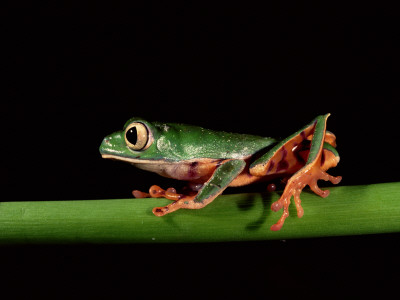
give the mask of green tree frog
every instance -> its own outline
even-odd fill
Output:
[[[340,176],[334,177],[326,173],[328,169],[337,165],[340,159],[336,148],[336,138],[333,133],[326,131],[326,123],[330,113],[317,117],[310,123],[285,139],[280,141],[269,137],[215,131],[196,126],[172,123],[149,122],[141,118],[133,118],[127,121],[123,129],[104,138],[99,150],[103,158],[124,161],[144,170],[151,171],[170,178],[187,181],[191,192],[179,193],[173,188],[165,190],[155,185],[151,186],[148,194],[134,189],[132,193],[136,198],[151,197],[163,197],[173,201],[168,205],[154,208],[153,213],[157,216],[162,216],[180,209],[199,209],[209,204],[228,187],[242,186],[261,181],[266,181],[279,177],[284,178],[287,182],[280,199],[273,203],[271,209],[276,212],[283,208],[282,215],[276,224],[272,225],[271,230],[280,230],[289,214],[289,204],[293,195],[298,217],[303,217],[300,194],[306,184],[317,194],[326,198],[330,192],[321,190],[316,183],[320,179],[337,184],[342,180]]]

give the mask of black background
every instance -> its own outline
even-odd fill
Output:
[[[122,163],[100,159],[98,148],[104,136],[121,128],[131,116],[141,116],[149,120],[180,122],[221,130],[284,138],[320,114],[331,113],[327,128],[336,134],[341,161],[331,174],[344,176],[341,185],[352,185],[399,181],[397,149],[399,34],[394,6],[345,5],[289,4],[256,6],[169,4],[164,3],[120,5],[116,2],[73,5],[56,2],[48,5],[24,4],[13,7],[3,35],[4,60],[7,64],[6,95],[2,104],[2,153],[1,176],[4,201],[129,198],[132,188],[145,190],[152,184],[168,184],[172,182]],[[179,245],[149,245],[1,246],[0,253],[6,259],[4,284],[44,295],[63,293],[80,296],[79,287],[90,287],[86,292],[110,296],[127,290],[133,298],[139,291],[152,296],[179,295],[194,298],[204,295],[234,296],[258,294],[267,297],[271,292],[326,296],[387,290],[398,280],[398,234],[387,235],[244,243]]]

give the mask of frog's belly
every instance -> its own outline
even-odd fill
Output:
[[[162,176],[179,180],[189,181],[198,183],[202,183],[208,180],[211,176],[215,170],[224,160],[210,160],[196,161],[190,161],[175,163],[169,163],[165,162],[158,164],[148,164],[134,163],[135,167],[145,170],[149,171],[154,172]]]

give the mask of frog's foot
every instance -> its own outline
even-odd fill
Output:
[[[156,185],[150,186],[149,193],[142,192],[137,190],[132,191],[133,196],[136,198],[164,198],[175,201],[185,197],[185,196],[186,195],[177,193],[175,189],[171,187],[166,190],[165,190],[160,187]]]
[[[317,181],[322,180],[329,181],[334,184],[338,184],[343,177],[339,176],[335,177],[328,174],[323,170],[325,165],[324,164],[321,168],[320,163],[316,163],[307,165],[291,177],[288,182],[280,199],[275,202],[271,205],[271,209],[275,212],[283,208],[283,214],[276,224],[274,224],[270,229],[275,231],[280,230],[283,225],[285,220],[289,215],[289,206],[291,198],[293,195],[298,217],[301,218],[304,213],[301,203],[300,195],[303,189],[307,185],[318,195],[325,198],[329,195],[329,190],[321,190],[318,186]],[[335,165],[338,163],[339,157],[336,158]]]
[[[135,189],[132,193],[135,198],[165,198],[174,201],[170,204],[166,206],[162,207],[156,207],[151,211],[157,216],[163,216],[167,214],[177,210],[181,208],[190,209],[199,209],[203,207],[213,200],[215,197],[211,199],[206,199],[209,201],[194,201],[195,196],[196,198],[196,193],[189,186],[188,194],[177,193],[176,189],[171,187],[165,190],[155,184],[149,188],[149,193],[142,192]]]
[[[181,193],[180,199],[173,202],[165,206],[161,207],[154,207],[152,211],[154,215],[159,216],[163,216],[167,214],[175,211],[182,208],[187,209],[199,209],[204,207],[207,203],[198,202],[194,201],[195,195],[191,196],[187,195],[182,195]]]

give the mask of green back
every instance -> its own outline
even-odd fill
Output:
[[[154,123],[154,127],[156,128],[159,135],[155,142],[159,151],[162,151],[163,155],[173,160],[197,158],[213,158],[217,159],[222,158],[242,158],[251,155],[275,142],[273,138],[265,138],[257,136],[209,130],[196,126],[174,123],[170,124]]]

